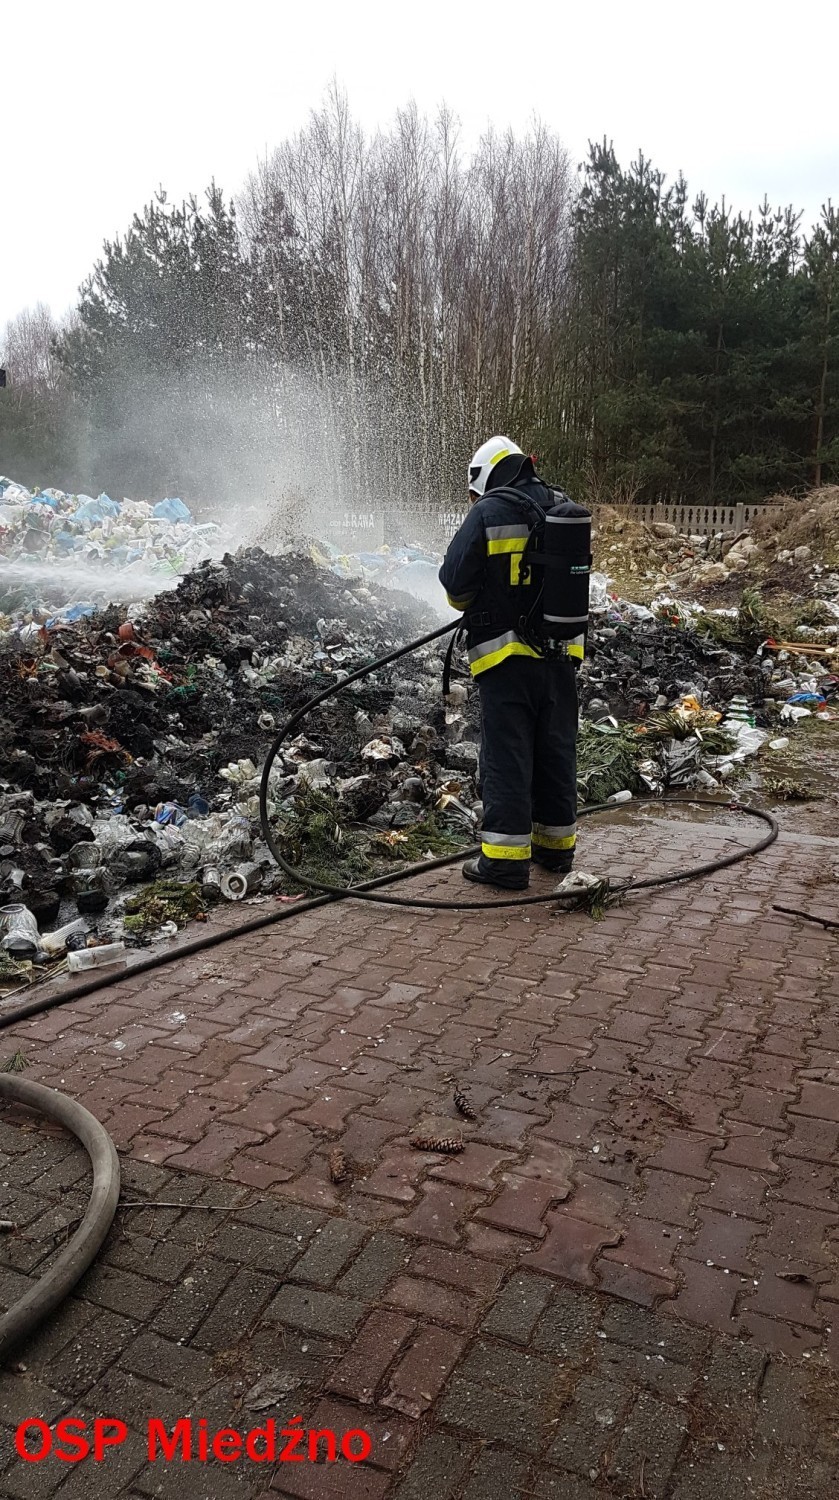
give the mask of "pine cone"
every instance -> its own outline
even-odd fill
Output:
[[[411,1138],[410,1143],[413,1148],[418,1150],[446,1154],[459,1154],[464,1148],[462,1139],[458,1137],[418,1134]]]
[[[468,1120],[475,1120],[478,1118],[477,1113],[466,1091],[458,1085],[454,1093],[454,1103],[458,1111]]]
[[[330,1178],[333,1183],[342,1183],[350,1177],[350,1168],[344,1152],[339,1148],[335,1148],[330,1152],[328,1160]]]

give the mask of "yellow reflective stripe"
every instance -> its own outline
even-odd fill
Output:
[[[566,850],[574,848],[576,843],[576,834],[560,837],[555,837],[538,833],[534,830],[532,837],[533,843],[543,848],[555,850]]]
[[[519,553],[523,552],[527,543],[527,535],[519,537],[491,538],[487,540],[487,552],[489,556],[512,553]]]
[[[584,645],[571,642],[567,648],[567,655],[583,660],[584,658]]]
[[[471,597],[465,599],[461,601],[455,599],[447,593],[446,597],[450,607],[461,612],[467,608],[472,601]]]
[[[542,659],[540,654],[522,642],[516,641],[484,656],[479,657],[471,661],[470,666],[473,677],[498,664],[506,658],[516,655]]]
[[[501,451],[489,460],[489,467],[493,467],[500,461],[510,455],[510,449]]]
[[[517,846],[491,844],[482,842],[481,847],[482,854],[488,859],[517,860],[522,860],[531,858],[531,849],[530,844]]]

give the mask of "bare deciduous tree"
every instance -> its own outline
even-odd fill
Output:
[[[431,123],[411,104],[399,112],[391,129],[368,140],[352,121],[344,95],[334,86],[323,109],[313,113],[308,126],[262,162],[246,183],[239,210],[247,247],[277,266],[292,224],[301,277],[294,321],[301,335],[284,347],[323,388],[336,444],[345,456],[335,483],[370,495],[371,471],[379,477],[378,489],[425,503],[445,502],[462,486],[462,451],[492,430],[514,429],[530,442],[556,421],[542,394],[551,388],[560,354],[561,324],[557,311],[566,305],[573,191],[567,155],[559,142],[538,121],[525,139],[487,134],[470,160],[461,152],[455,118],[444,108]],[[275,286],[275,305],[287,303]]]
[[[0,347],[10,386],[15,390],[29,392],[36,390],[52,394],[57,388],[60,378],[60,369],[54,353],[54,342],[60,328],[48,307],[39,301],[34,308],[26,308],[6,324]]]

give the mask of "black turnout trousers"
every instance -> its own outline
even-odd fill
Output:
[[[483,808],[481,867],[506,876],[526,876],[532,853],[548,862],[571,861],[576,841],[576,746],[578,726],[578,706],[575,665],[569,657],[550,660],[514,655],[478,676],[483,730],[480,768]]]

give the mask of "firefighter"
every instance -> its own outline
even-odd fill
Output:
[[[482,445],[473,456],[467,475],[471,510],[448,547],[439,576],[451,606],[464,614],[470,668],[480,693],[482,732],[480,773],[483,813],[480,855],[464,863],[463,876],[472,881],[509,890],[524,890],[529,883],[530,860],[561,875],[572,869],[576,839],[576,747],[578,724],[576,673],[584,653],[584,631],[566,642],[560,655],[548,658],[515,630],[527,610],[528,591],[533,585],[529,567],[521,578],[522,557],[534,519],[529,506],[493,492],[509,488],[548,511],[558,498],[537,476],[533,460],[508,438],[497,435]]]

